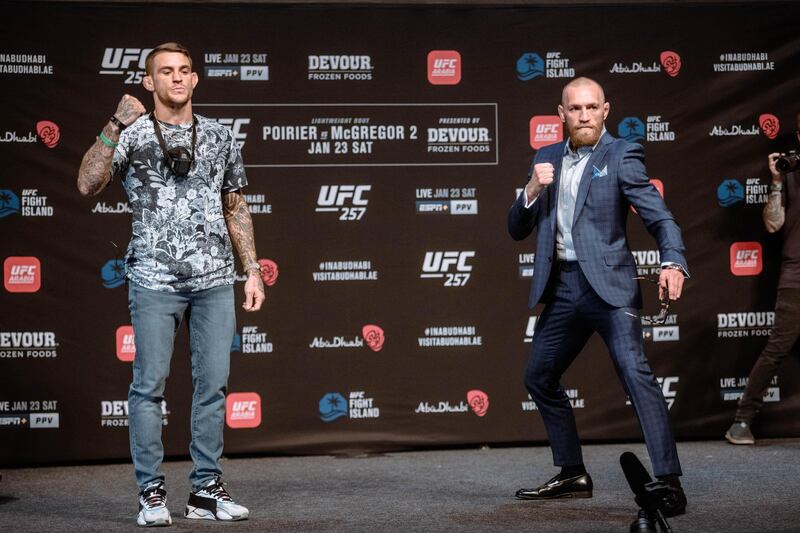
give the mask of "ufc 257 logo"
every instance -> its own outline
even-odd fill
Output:
[[[461,287],[466,285],[470,278],[472,269],[472,265],[467,262],[476,256],[474,251],[430,251],[425,254],[420,278],[443,278],[445,287]]]
[[[325,185],[321,186],[315,212],[340,212],[339,221],[350,221],[361,220],[367,210],[368,200],[363,196],[371,190],[371,185]]]
[[[252,119],[248,118],[217,118],[216,121],[220,124],[226,126],[231,130],[240,150],[244,147],[247,136],[247,132],[243,131],[243,127],[249,125]]]
[[[152,49],[148,48],[105,48],[101,65],[100,74],[114,75],[121,75],[125,77],[124,84],[140,84],[145,74],[145,61],[147,56]]]

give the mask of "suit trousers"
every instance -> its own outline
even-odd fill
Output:
[[[642,330],[638,312],[635,308],[614,307],[600,298],[589,283],[577,262],[555,262],[547,292],[549,302],[537,322],[525,377],[525,384],[540,412],[545,426],[556,466],[572,466],[584,463],[573,411],[560,379],[594,332],[599,333],[608,348],[616,371],[638,417],[655,475],[682,474],[674,437],[670,426],[666,402],[644,354]]]

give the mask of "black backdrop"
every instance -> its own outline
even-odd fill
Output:
[[[318,453],[447,445],[544,441],[545,431],[521,380],[537,309],[525,309],[534,241],[514,243],[505,231],[505,215],[525,177],[532,148],[559,136],[552,120],[563,83],[575,75],[599,79],[611,104],[608,131],[643,143],[651,177],[660,181],[668,204],[683,227],[692,277],[665,328],[645,329],[647,353],[664,389],[679,439],[720,438],[732,417],[744,380],[770,329],[780,257],[780,235],[767,235],[760,218],[769,177],[765,157],[794,128],[800,49],[797,26],[800,7],[791,4],[687,6],[499,7],[17,4],[6,9],[0,35],[0,226],[5,288],[0,293],[0,463],[15,465],[35,462],[124,458],[128,453],[125,406],[132,354],[125,289],[115,268],[130,231],[124,193],[117,182],[97,198],[81,199],[74,185],[80,158],[126,91],[153,105],[139,82],[146,48],[174,39],[190,47],[199,76],[195,111],[230,125],[243,145],[258,251],[272,275],[265,309],[256,315],[239,313],[229,389],[226,452]],[[600,339],[593,339],[565,377],[583,438],[599,440],[638,439],[639,429]],[[180,330],[166,395],[164,438],[168,455],[186,454],[191,390],[186,333]],[[792,356],[774,381],[756,430],[762,436],[798,436],[800,369]],[[642,273],[658,271],[655,244],[634,214],[629,217],[630,241]],[[645,314],[658,310],[654,291],[646,291]]]

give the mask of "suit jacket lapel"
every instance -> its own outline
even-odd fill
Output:
[[[606,132],[601,138],[597,146],[590,157],[582,174],[576,199],[575,209],[573,219],[573,228],[586,201],[592,180],[593,168],[598,165],[605,155],[612,140],[611,136]]]
[[[560,146],[561,149],[557,151],[556,159],[550,162],[554,165],[554,182],[547,188],[548,198],[548,204],[550,207],[551,218],[550,223],[553,234],[555,237],[558,202],[558,192],[560,185],[560,176],[563,159],[564,148],[567,141],[563,141]]]

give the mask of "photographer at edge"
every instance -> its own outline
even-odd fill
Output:
[[[749,375],[747,388],[739,402],[734,422],[725,434],[725,438],[732,444],[753,445],[755,440],[750,427],[762,406],[764,393],[786,355],[790,352],[800,336],[800,176],[798,171],[800,167],[800,111],[797,116],[797,129],[794,134],[795,149],[786,154],[772,153],[768,155],[768,163],[772,178],[769,195],[762,216],[767,232],[774,233],[783,229],[782,261],[775,308],[775,322],[767,344],[756,361]]]

